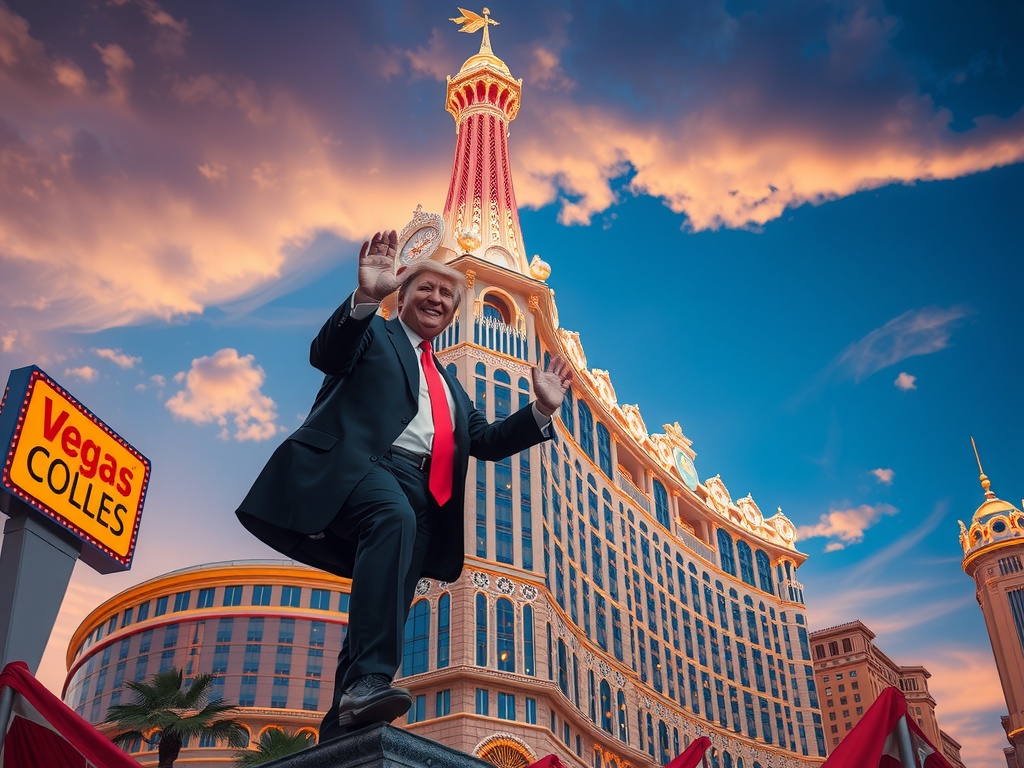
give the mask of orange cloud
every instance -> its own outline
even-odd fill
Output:
[[[843,510],[833,510],[826,514],[821,515],[817,524],[797,527],[797,539],[824,537],[832,539],[825,551],[832,551],[845,548],[848,544],[857,543],[863,540],[865,531],[879,521],[882,517],[895,515],[899,511],[889,504],[865,505]]]
[[[887,468],[876,468],[870,472],[877,480],[880,483],[886,485],[891,485],[895,475],[894,470]]]
[[[229,421],[233,426],[233,438],[238,441],[270,439],[278,432],[276,403],[260,391],[265,378],[264,370],[256,364],[252,355],[241,357],[235,349],[221,349],[212,356],[194,359],[190,370],[176,375],[175,380],[186,387],[167,401],[164,406],[179,418],[199,424],[216,423],[221,427],[220,437],[227,440],[232,434]]]

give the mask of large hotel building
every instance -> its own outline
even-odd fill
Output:
[[[546,263],[526,255],[509,168],[507,132],[519,108],[522,85],[491,49],[485,17],[481,48],[447,84],[447,108],[455,118],[457,141],[450,185],[442,215],[417,212],[400,239],[402,261],[433,257],[464,272],[469,290],[450,329],[434,342],[439,356],[491,420],[531,401],[530,367],[557,353],[571,361],[578,373],[548,442],[497,463],[472,462],[467,493],[465,571],[455,584],[422,580],[408,620],[401,683],[412,691],[415,703],[403,727],[506,768],[520,768],[551,752],[571,767],[616,768],[663,766],[699,735],[710,735],[712,768],[792,768],[819,765],[826,753],[798,568],[806,558],[794,547],[794,526],[779,512],[766,518],[750,496],[734,500],[720,476],[699,479],[690,442],[677,423],[651,434],[636,406],[619,404],[608,371],[589,368],[579,335],[560,327]],[[123,681],[143,679],[168,666],[217,675],[215,692],[236,703],[255,740],[264,727],[314,730],[329,702],[334,662],[346,620],[346,582],[296,564],[230,563],[197,566],[140,584],[105,602],[84,621],[69,647],[65,701],[94,723],[123,695]],[[231,753],[219,744],[189,744],[189,765],[214,764]],[[142,742],[134,752],[143,764],[156,764],[155,748]]]

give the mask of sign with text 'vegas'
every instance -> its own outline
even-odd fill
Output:
[[[3,488],[80,538],[84,544],[81,559],[100,572],[130,569],[150,472],[150,462],[39,368],[32,366],[12,371],[0,413],[0,450],[7,446],[1,477]]]

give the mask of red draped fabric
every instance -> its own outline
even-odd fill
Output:
[[[694,768],[701,764],[702,757],[711,744],[710,738],[702,736],[692,742],[686,750],[666,765],[665,768]]]
[[[565,768],[564,765],[556,755],[550,754],[531,764],[526,768]]]
[[[902,764],[899,753],[896,728],[899,718],[907,714],[907,702],[901,691],[894,687],[887,687],[880,695],[861,720],[835,748],[821,768],[912,768]],[[930,743],[912,717],[906,718],[917,763],[917,768],[953,768],[940,752]]]
[[[9,722],[0,724],[6,734],[0,754],[0,768],[139,768],[139,764],[116,746],[35,679],[24,662],[16,661],[7,665],[0,673],[0,702],[13,693],[12,715]]]

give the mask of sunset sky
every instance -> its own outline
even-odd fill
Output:
[[[813,629],[861,619],[895,663],[927,667],[940,726],[961,743],[967,768],[1003,767],[1000,716],[1006,711],[972,581],[961,571],[957,519],[968,522],[983,498],[969,437],[974,436],[994,491],[1019,507],[1024,490],[1024,5],[1018,0],[779,0],[657,2],[492,0],[492,49],[523,82],[522,110],[509,128],[513,177],[527,251],[550,262],[561,326],[579,332],[590,367],[609,370],[620,403],[638,404],[649,431],[677,420],[696,451],[699,477],[721,476],[735,499],[750,493],[766,515],[779,507],[798,526],[809,621]],[[307,363],[309,339],[354,285],[357,244],[378,229],[403,227],[417,205],[441,213],[452,165],[455,125],[444,109],[445,79],[479,48],[479,37],[457,33],[455,3],[226,0],[0,0],[0,372],[39,365],[153,461],[153,474],[133,569],[103,577],[79,563],[39,676],[59,693],[68,638],[86,613],[111,594],[168,570],[209,561],[275,556],[239,527],[232,512],[270,452],[304,417],[321,378]]]

